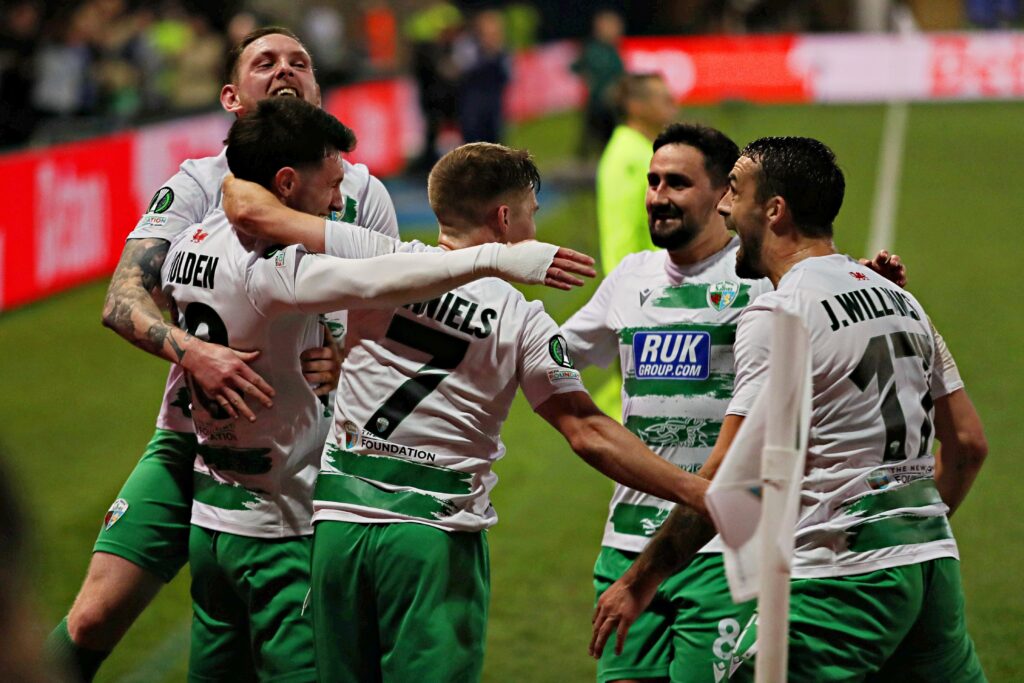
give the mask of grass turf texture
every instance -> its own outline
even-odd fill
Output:
[[[971,631],[991,681],[1024,680],[1024,599],[1018,585],[1018,568],[1024,556],[1024,518],[1017,484],[1022,478],[1024,441],[1014,423],[1024,408],[1018,391],[1024,368],[1022,308],[1012,288],[1024,252],[1014,231],[1024,213],[1018,160],[1024,157],[1024,140],[1018,132],[1024,104],[991,103],[966,105],[918,105],[911,108],[894,247],[909,263],[910,285],[947,338],[987,427],[992,453],[976,487],[953,522],[960,544]],[[64,614],[79,586],[100,520],[151,433],[164,378],[164,365],[114,337],[98,323],[105,283],[97,283],[0,316],[0,437],[33,521],[33,580],[40,619],[47,629]],[[556,434],[518,398],[503,434],[509,453],[496,469],[502,479],[493,496],[501,521],[490,533],[493,585],[485,681],[592,681],[595,667],[586,657],[592,597],[590,575],[612,486],[580,462]],[[847,176],[847,198],[836,226],[839,249],[860,255],[865,248],[884,108],[880,107],[759,107],[732,104],[682,112],[722,128],[741,144],[756,136],[795,134],[820,137],[834,148]],[[101,670],[98,681],[176,681],[184,678],[189,610],[186,574],[165,589]],[[595,252],[593,199],[588,193],[569,194],[548,208],[541,192],[540,238]],[[509,142],[535,150],[544,171],[570,157],[577,138],[577,119],[567,114],[512,130]],[[560,323],[586,300],[593,288],[568,294],[532,288]],[[599,370],[583,375],[592,388],[604,377]]]

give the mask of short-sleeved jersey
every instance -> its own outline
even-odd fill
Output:
[[[560,331],[539,302],[530,302],[504,281],[488,278],[461,286],[436,299],[387,311],[351,311],[344,363],[330,435],[324,451],[314,497],[314,521],[330,520],[369,523],[414,522],[452,531],[474,531],[488,528],[498,520],[488,495],[498,479],[491,467],[506,451],[498,435],[520,385],[533,408],[560,392],[585,391]]]
[[[257,421],[234,420],[195,385],[191,386],[193,421],[198,442],[192,522],[205,528],[253,537],[276,538],[311,534],[309,495],[316,475],[319,455],[330,424],[329,412],[303,378],[299,357],[302,351],[322,342],[322,329],[315,314],[305,313],[294,306],[295,275],[300,259],[311,257],[299,246],[276,249],[256,240],[240,237],[220,210],[215,210],[203,223],[179,235],[171,245],[162,272],[165,293],[173,300],[179,326],[210,342],[261,352],[251,366],[276,389],[273,408],[253,407]]]
[[[623,424],[657,454],[689,472],[696,472],[708,457],[718,435],[733,388],[733,345],[738,317],[752,301],[772,288],[768,280],[741,280],[734,271],[738,239],[733,239],[727,247],[705,260],[685,268],[674,265],[666,252],[642,252],[627,256],[601,284],[593,298],[561,327],[580,365],[608,366],[618,355],[623,375]],[[669,514],[672,503],[618,484],[613,494],[602,545],[639,553]]]
[[[187,160],[153,197],[146,211],[127,239],[156,238],[171,241],[182,232],[201,222],[208,213],[220,205],[222,181],[229,171],[225,149],[218,156]],[[344,176],[341,185],[345,209],[341,219],[397,239],[399,235],[394,207],[389,195],[381,182],[370,174],[366,166],[343,161]],[[191,433],[192,425],[188,394],[180,366],[174,364],[170,369],[157,422],[158,428]],[[333,331],[344,331],[344,313],[328,317],[328,323]]]
[[[771,341],[771,312],[780,309],[800,315],[809,331],[812,369],[812,414],[805,475],[802,483],[800,516],[797,526],[793,578],[849,575],[957,555],[957,549],[934,480],[932,401],[963,386],[954,364],[944,365],[936,350],[939,343],[919,302],[910,294],[842,254],[807,259],[797,264],[782,278],[777,291],[761,297],[741,318],[736,342],[736,392],[727,412],[746,416],[767,376]]]

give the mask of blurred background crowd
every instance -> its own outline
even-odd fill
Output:
[[[0,148],[46,143],[93,135],[150,120],[216,108],[226,49],[254,27],[269,24],[287,25],[302,37],[314,56],[322,86],[405,73],[415,77],[426,124],[426,150],[436,149],[435,137],[454,121],[465,140],[499,140],[502,131],[501,92],[510,77],[510,53],[540,41],[564,38],[580,39],[582,52],[575,68],[591,89],[586,121],[598,150],[612,127],[606,91],[623,70],[614,46],[625,29],[631,35],[886,30],[896,14],[947,13],[938,19],[938,28],[996,28],[1020,25],[1021,0],[894,1],[890,0],[674,0],[596,4],[579,0],[493,3],[469,0],[453,3],[435,0],[229,0],[220,4],[188,0],[89,0],[54,2],[11,0],[0,5]],[[429,151],[419,163],[428,166],[433,160]]]

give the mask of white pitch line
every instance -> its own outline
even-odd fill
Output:
[[[146,683],[157,680],[166,680],[169,671],[168,662],[176,662],[178,656],[184,649],[187,653],[190,638],[191,618],[177,624],[171,632],[152,650],[150,655],[131,671],[117,680],[116,683]]]
[[[879,156],[880,160],[876,180],[873,211],[868,243],[867,256],[871,257],[881,249],[894,250],[895,218],[898,207],[898,199],[901,180],[908,112],[907,102],[892,102],[887,105],[880,146]]]

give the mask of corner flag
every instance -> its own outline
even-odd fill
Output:
[[[739,602],[758,597],[757,681],[783,681],[786,677],[790,571],[810,420],[811,396],[810,352],[807,332],[799,316],[779,310],[774,315],[771,362],[767,380],[726,455],[707,492],[705,502],[726,546],[724,557],[727,578],[734,601]]]

